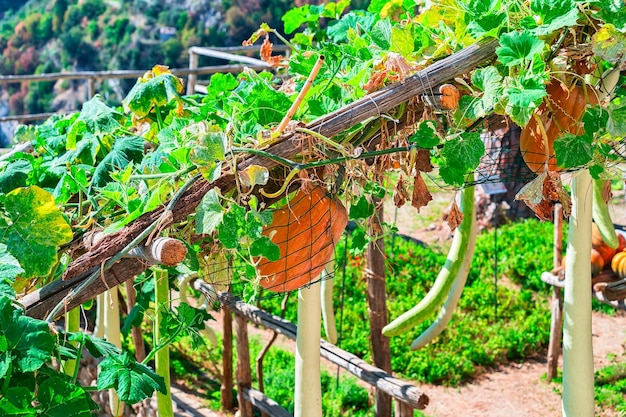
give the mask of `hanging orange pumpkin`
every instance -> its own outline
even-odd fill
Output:
[[[325,190],[318,186],[302,186],[288,205],[274,212],[272,223],[264,229],[263,234],[269,237],[280,248],[281,258],[272,262],[263,257],[257,268],[262,276],[260,283],[262,287],[271,291],[280,292],[292,291],[317,280],[322,270],[334,255],[335,245],[347,225],[348,217],[345,207],[338,201],[327,196]]]
[[[581,134],[583,130],[580,120],[585,111],[587,104],[597,104],[597,98],[595,92],[589,87],[575,85],[569,88],[561,82],[555,79],[546,87],[547,99],[535,111],[529,122],[522,130],[520,137],[520,149],[524,160],[530,169],[536,173],[543,172],[546,168],[551,171],[558,171],[554,151],[554,142],[557,137],[567,132],[577,135]]]

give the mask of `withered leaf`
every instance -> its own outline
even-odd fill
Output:
[[[367,83],[362,88],[369,93],[371,93],[378,90],[382,87],[387,76],[387,70],[376,72],[371,75]]]
[[[420,172],[418,171],[415,176],[414,181],[414,185],[412,197],[411,201],[411,205],[419,211],[420,208],[428,205],[428,203],[432,200],[432,196],[425,183],[422,177]]]
[[[433,168],[430,157],[430,151],[427,149],[422,149],[417,151],[416,159],[415,163],[415,167],[418,171],[425,172],[432,172]]]
[[[396,186],[394,192],[393,198],[395,206],[399,208],[403,206],[410,197],[407,191],[405,186],[405,182],[401,174]]]
[[[515,197],[516,200],[522,200],[537,216],[540,220],[552,220],[553,212],[555,203],[560,201],[563,207],[564,216],[569,216],[571,204],[570,196],[565,190],[563,186],[558,173],[546,171],[524,186]]]
[[[451,207],[450,212],[447,218],[447,222],[452,232],[460,225],[463,220],[464,216],[460,210],[457,204],[456,199],[454,199]]]
[[[282,56],[279,55],[275,56],[272,55],[273,49],[273,44],[269,41],[269,37],[266,36],[260,49],[260,57],[263,61],[267,62],[270,66],[275,67],[279,66],[281,64]]]

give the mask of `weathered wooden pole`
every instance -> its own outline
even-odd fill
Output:
[[[553,286],[552,291],[551,321],[547,363],[548,367],[546,380],[549,384],[557,375],[557,367],[561,349],[561,340],[563,304],[563,295],[561,287]],[[558,203],[555,207],[554,218],[554,240],[553,245],[554,269],[560,268],[562,263],[562,206]]]
[[[250,364],[250,357],[248,336],[247,327],[247,321],[245,317],[237,315],[235,315],[237,347],[237,367],[236,372],[238,392],[239,413],[240,417],[253,417],[252,406],[245,398],[244,392],[250,389],[252,382]]]
[[[233,411],[233,397],[232,393],[233,389],[233,366],[232,361],[233,357],[232,352],[233,343],[232,322],[232,312],[225,306],[223,306],[222,313],[223,351],[222,360],[223,361],[222,368],[223,377],[220,389],[222,410]]]
[[[378,367],[387,372],[392,373],[390,354],[389,338],[382,335],[382,329],[388,322],[386,300],[385,267],[384,240],[381,236],[369,243],[367,250],[367,265],[366,269],[367,287],[367,296],[369,308],[370,334],[374,363]],[[391,396],[381,390],[376,390],[375,417],[392,417]],[[377,207],[370,223],[370,234],[377,236],[381,235],[381,220],[383,216],[383,207],[380,201],[374,201]]]

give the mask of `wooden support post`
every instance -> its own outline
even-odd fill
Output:
[[[414,408],[410,405],[404,402],[395,400],[395,411],[394,415],[397,417],[413,417],[414,415]]]
[[[252,380],[250,366],[250,357],[246,318],[237,314],[235,317],[236,327],[237,349],[237,364],[236,375],[238,391],[239,413],[240,417],[252,417],[252,404],[245,399],[244,392],[250,389]]]
[[[563,303],[563,297],[562,288],[553,285],[552,294],[551,321],[547,363],[548,367],[546,381],[551,382],[557,375],[557,367],[561,349],[561,342]],[[562,261],[562,205],[556,204],[554,214],[554,240],[553,244],[554,248],[554,269],[561,267]]]
[[[191,73],[188,75],[187,92],[186,90],[187,95],[195,94],[195,87],[197,76],[195,73]],[[198,68],[198,54],[195,53],[191,47],[189,50],[189,69],[194,70]]]
[[[386,372],[392,373],[391,364],[389,338],[382,335],[382,329],[388,322],[386,300],[385,267],[384,239],[380,237],[369,243],[367,250],[367,267],[366,271],[367,283],[367,294],[369,309],[370,335],[374,364]],[[392,417],[391,396],[377,388],[376,393],[375,417]],[[378,201],[374,201],[378,206],[374,215],[371,220],[371,234],[380,236],[382,232],[380,224],[383,217],[383,205]]]
[[[135,346],[135,358],[137,362],[141,362],[145,359],[146,355],[145,346],[142,333],[140,326],[132,326],[131,333],[132,338]],[[136,293],[133,284],[133,280],[129,280],[124,283],[125,285],[127,301],[127,314],[130,314],[131,311],[136,302]]]
[[[90,100],[95,94],[95,85],[96,79],[94,78],[89,78],[88,81],[88,95],[87,100]]]
[[[222,369],[223,377],[220,391],[221,399],[222,410],[232,411],[234,407],[232,394],[233,388],[233,381],[232,348],[233,344],[232,333],[232,312],[224,305],[223,310],[222,324],[223,338],[223,365]]]

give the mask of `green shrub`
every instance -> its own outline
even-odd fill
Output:
[[[471,378],[479,369],[514,360],[521,360],[545,349],[548,343],[550,316],[546,285],[540,281],[541,272],[551,269],[553,224],[530,220],[503,226],[498,229],[498,273],[500,282],[497,288],[497,307],[494,294],[493,249],[493,231],[478,236],[476,252],[466,287],[449,326],[434,342],[417,351],[409,350],[410,342],[429,326],[430,321],[403,335],[391,338],[390,345],[393,370],[402,377],[423,382],[456,385]],[[445,260],[446,255],[397,237],[386,241],[387,265],[387,303],[391,320],[418,303],[431,287]],[[339,346],[344,349],[371,362],[369,321],[364,272],[365,257],[348,252],[344,277],[341,268],[344,250],[343,240],[337,247],[337,270],[334,301],[338,323],[342,322]],[[280,297],[262,301],[262,306],[278,315]],[[287,320],[296,321],[296,297],[291,297],[286,315]],[[341,304],[341,280],[344,279],[343,308]],[[509,277],[513,284],[504,282],[504,276]]]

